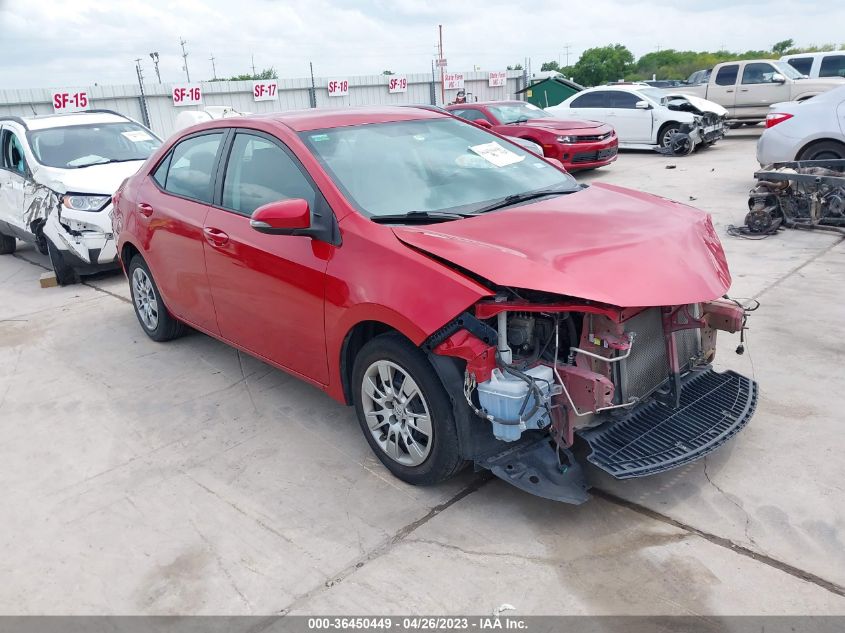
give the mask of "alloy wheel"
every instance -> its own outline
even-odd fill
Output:
[[[132,292],[136,310],[142,322],[147,329],[151,331],[155,330],[158,324],[159,309],[155,293],[150,279],[147,273],[139,267],[134,270],[132,278]]]

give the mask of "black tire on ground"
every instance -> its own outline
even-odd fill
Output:
[[[48,239],[47,244],[48,253],[57,281],[60,286],[72,285],[80,282],[78,273],[67,263],[61,251]]]
[[[187,326],[173,317],[167,309],[156,285],[153,276],[143,258],[139,255],[135,255],[130,262],[128,270],[128,275],[134,311],[143,331],[153,340],[159,342],[165,342],[181,336],[186,332]],[[144,276],[149,283],[148,291],[155,300],[155,325],[151,327],[145,320],[140,311],[135,280],[137,270],[143,271],[138,275]]]
[[[658,143],[661,148],[668,148],[669,146],[670,131],[676,132],[680,132],[680,124],[676,122],[668,122],[661,127],[658,133],[657,140]]]
[[[14,237],[0,234],[0,254],[13,254],[16,249],[16,240]]]
[[[459,452],[457,431],[451,403],[440,380],[423,352],[399,334],[389,333],[375,337],[365,344],[355,358],[351,385],[354,404],[360,426],[369,445],[378,458],[394,476],[412,485],[431,485],[439,483],[455,475],[466,465]],[[391,458],[377,442],[370,429],[364,408],[362,391],[367,370],[377,361],[390,361],[413,379],[427,404],[431,426],[430,450],[424,461],[417,465],[405,465]],[[401,450],[411,453],[403,443]],[[401,391],[401,383],[397,387]]]
[[[796,160],[826,160],[845,159],[845,145],[836,141],[820,141],[810,145],[801,152]]]

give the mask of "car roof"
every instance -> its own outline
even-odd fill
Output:
[[[280,123],[298,132],[366,124],[425,119],[450,118],[447,114],[420,107],[394,106],[367,106],[342,109],[314,109],[278,112],[246,117],[236,120],[241,121],[253,118],[264,121],[272,121]]]
[[[132,121],[128,117],[112,112],[102,112],[90,111],[76,113],[40,115],[19,117],[4,117],[0,116],[0,120],[6,119],[16,119],[23,123],[28,130],[37,130],[71,126],[123,122]]]
[[[845,49],[840,50],[832,51],[826,51],[803,53],[797,53],[785,55],[780,58],[780,61],[786,61],[790,59],[799,58],[804,58],[808,57],[815,58],[823,57],[831,55],[840,55],[845,54]]]
[[[524,105],[528,103],[520,100],[492,100],[490,101],[485,101],[469,102],[461,104],[452,104],[446,107],[447,110],[464,108],[476,106],[487,106],[511,104],[514,105]]]
[[[646,89],[651,89],[652,87],[646,84],[637,84],[627,83],[623,84],[614,84],[599,86],[588,88],[580,92],[574,94],[572,97],[577,96],[586,92],[603,91],[613,90],[629,92],[637,92]]]

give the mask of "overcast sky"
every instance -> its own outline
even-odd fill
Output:
[[[568,43],[572,63],[585,48],[617,42],[627,45],[636,56],[661,48],[713,50],[723,46],[730,50],[768,48],[776,41],[792,37],[799,44],[845,42],[845,2],[830,0],[658,0],[523,0],[405,0],[177,0],[0,0],[0,88],[65,87],[135,83],[134,59],[140,56],[147,81],[155,76],[149,53],[158,50],[163,81],[184,81],[179,40],[185,38],[191,80],[211,79],[213,54],[218,77],[249,72],[252,54],[257,69],[274,66],[281,77],[307,77],[309,59],[319,77],[379,73],[387,68],[398,73],[429,72],[437,38],[437,24],[444,24],[444,51],[451,70],[494,70],[532,58],[534,71],[550,58],[565,62]]]

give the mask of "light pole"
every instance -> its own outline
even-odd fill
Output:
[[[159,70],[159,52],[152,52],[148,54],[152,59],[154,63],[155,71],[158,81],[158,83],[162,83]]]

